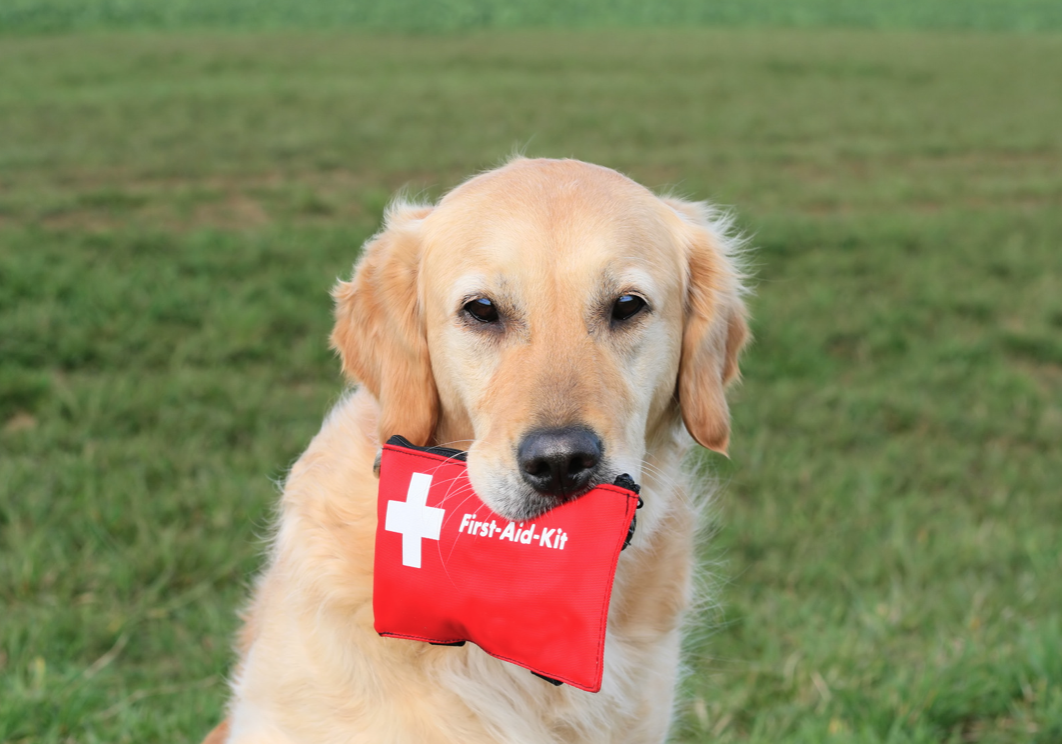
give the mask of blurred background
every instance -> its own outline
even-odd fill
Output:
[[[531,156],[574,157],[617,168],[646,185],[733,207],[755,250],[754,336],[733,404],[732,460],[704,456],[722,485],[703,550],[712,602],[694,623],[674,742],[1062,743],[1062,4],[1056,0],[584,0],[1,0],[0,5],[0,742],[197,742],[221,716],[237,614],[269,533],[277,485],[344,386],[327,341],[332,316],[328,288],[349,270],[395,189],[433,198],[518,149]]]

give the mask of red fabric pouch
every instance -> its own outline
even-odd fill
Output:
[[[581,497],[525,522],[510,522],[491,511],[472,491],[462,451],[414,447],[400,437],[392,437],[383,449],[380,469],[373,597],[375,628],[380,635],[452,646],[470,640],[492,656],[523,667],[557,684],[563,682],[592,693],[600,690],[609,599],[619,555],[633,533],[638,488],[626,475],[617,480],[623,485],[600,485]]]

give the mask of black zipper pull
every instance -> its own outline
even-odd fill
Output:
[[[638,497],[637,509],[642,509],[644,502],[640,494],[640,486],[636,484],[629,474],[624,473],[618,476],[615,480],[613,485],[634,492]],[[632,518],[627,536],[621,550],[625,550],[631,543],[636,528],[637,518],[636,513]]]
[[[534,676],[538,677],[555,686],[559,686],[563,683],[559,680],[540,674],[532,670],[529,670]]]

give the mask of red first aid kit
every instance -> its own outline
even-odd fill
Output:
[[[616,480],[619,485],[600,485],[580,497],[526,522],[512,522],[493,513],[471,489],[463,452],[438,448],[416,448],[400,437],[392,437],[383,448],[380,469],[373,597],[375,628],[379,635],[449,645],[473,642],[493,657],[517,664],[556,684],[564,683],[591,692],[600,691],[609,600],[619,555],[633,534],[639,489],[627,475]]]

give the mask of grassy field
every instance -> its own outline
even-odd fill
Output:
[[[1022,31],[1062,30],[1062,4],[1053,0],[770,0],[533,0],[260,0],[11,0],[0,3],[0,32],[44,32],[113,28],[187,29],[220,28],[229,29],[352,28],[421,32],[538,27],[627,27],[703,25],[752,26],[968,29]]]
[[[522,146],[530,155],[574,156],[619,168],[648,185],[733,205],[757,247],[753,345],[733,407],[732,461],[708,460],[725,485],[704,555],[714,577],[714,601],[690,642],[689,674],[675,742],[807,743],[1062,742],[1062,324],[1062,36],[857,31],[583,31],[374,38],[349,32],[90,34],[0,39],[0,742],[196,742],[221,715],[235,614],[260,558],[279,479],[310,438],[343,385],[325,339],[330,327],[329,286],[350,267],[392,191],[406,184],[433,196]]]

